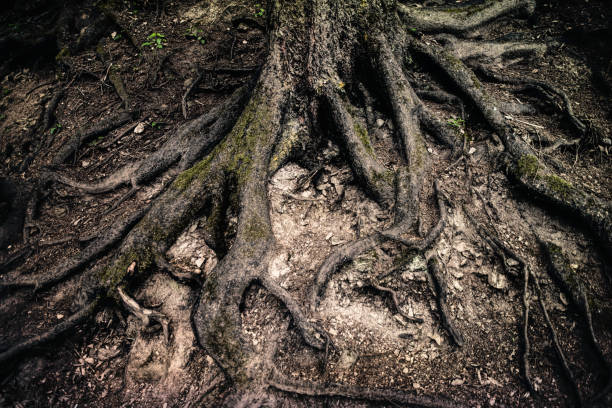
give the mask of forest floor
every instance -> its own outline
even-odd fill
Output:
[[[282,305],[258,286],[248,290],[242,326],[256,348],[266,338],[277,336],[280,345],[275,358],[276,371],[291,379],[405,389],[418,393],[446,395],[469,406],[567,406],[570,386],[560,370],[546,324],[533,297],[530,366],[538,397],[527,391],[521,370],[522,277],[505,274],[495,253],[480,238],[462,208],[452,208],[437,248],[448,283],[450,315],[465,341],[463,347],[456,347],[440,324],[438,308],[424,258],[405,253],[395,244],[386,244],[346,265],[330,282],[320,306],[320,323],[336,345],[324,363],[305,345]],[[123,102],[108,81],[111,65],[120,71],[137,118],[81,147],[74,161],[61,166],[58,173],[82,182],[96,180],[155,151],[183,121],[182,96],[201,72],[202,77],[187,99],[187,118],[193,118],[225,100],[233,90],[246,82],[265,56],[265,36],[254,5],[245,11],[253,17],[239,22],[215,11],[197,7],[196,1],[184,1],[161,9],[122,7],[115,16],[127,32],[111,31],[95,46],[61,59],[71,68],[68,74],[56,65],[26,61],[0,79],[0,170],[10,176],[34,181],[69,137],[82,128],[117,111]],[[131,295],[144,306],[157,309],[171,319],[172,341],[166,345],[161,331],[139,332],[137,319],[111,304],[72,334],[22,361],[11,373],[0,378],[0,406],[30,407],[45,406],[212,406],[222,393],[223,376],[209,356],[195,344],[189,316],[198,291],[158,272]],[[540,280],[545,304],[581,389],[590,394],[602,384],[602,372],[585,342],[585,325],[546,272],[547,266],[531,230],[561,246],[570,259],[571,268],[600,305],[593,312],[595,332],[608,359],[612,362],[612,294],[601,253],[590,235],[567,216],[553,217],[521,196],[489,158],[497,151],[482,129],[458,126],[470,135],[470,176],[462,162],[449,167],[446,153],[431,145],[433,168],[448,195],[458,199],[474,193],[464,181],[471,178],[475,191],[471,213],[484,224],[492,226],[507,245],[528,261]],[[612,200],[612,104],[608,87],[611,70],[601,53],[609,44],[588,33],[607,28],[610,13],[603,2],[565,2],[557,8],[540,1],[533,21],[499,23],[499,34],[527,30],[535,42],[557,43],[539,58],[519,60],[506,68],[509,74],[551,80],[567,92],[577,116],[588,117],[605,131],[605,138],[596,146],[575,145],[547,153],[563,167],[562,177],[607,200]],[[273,273],[283,287],[305,303],[315,269],[337,245],[387,227],[393,218],[362,193],[333,140],[321,150],[321,166],[314,170],[287,163],[270,180],[268,191],[274,236],[282,245],[273,262]],[[159,179],[144,186],[135,195],[113,208],[128,187],[102,195],[82,195],[62,183],[50,189],[29,232],[36,248],[18,268],[1,272],[2,279],[41,273],[80,251],[79,237],[98,233],[148,203],[165,181]],[[26,293],[0,298],[0,348],[41,332],[71,314],[79,284],[77,277],[34,297]],[[205,276],[218,262],[195,221],[167,253],[177,267]],[[513,117],[513,123],[526,135],[546,141],[569,132],[559,114]],[[64,87],[51,127],[38,136],[46,141],[29,168],[21,174],[18,166],[37,146],[27,137],[50,98]],[[388,273],[386,284],[397,292],[405,314],[423,319],[418,325],[401,317],[388,297],[369,286],[368,276]],[[394,124],[388,112],[381,108],[372,140],[376,146],[390,139]],[[421,201],[424,230],[435,223],[437,211],[434,201]],[[452,122],[461,115],[457,107],[428,103],[430,108]],[[37,21],[12,21],[8,14],[0,17],[1,30],[18,30]],[[22,242],[0,249],[0,262],[23,249]],[[489,92],[504,99],[512,98],[505,88],[495,85]],[[327,406],[324,399],[305,399],[294,404]],[[235,222],[229,221],[227,235],[231,237]],[[344,401],[345,406],[363,406],[355,401]],[[215,73],[215,67],[235,69]]]

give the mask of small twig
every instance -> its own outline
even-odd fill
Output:
[[[187,119],[187,99],[189,95],[192,91],[199,83],[202,79],[204,74],[204,71],[202,71],[198,70],[198,74],[196,77],[189,86],[188,88],[183,95],[181,103],[182,105],[182,112],[185,119]]]
[[[414,317],[410,316],[402,310],[399,304],[396,291],[392,289],[377,284],[372,278],[369,282],[369,286],[381,292],[389,294],[392,300],[394,307],[400,315],[409,321],[416,323],[423,323],[423,318]]]

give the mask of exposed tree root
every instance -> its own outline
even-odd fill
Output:
[[[16,344],[4,351],[0,353],[0,365],[4,368],[8,368],[10,363],[20,357],[34,349],[42,346],[56,339],[62,335],[67,331],[73,328],[91,315],[97,306],[97,302],[94,301],[81,308],[78,312],[74,313],[63,321],[44,333],[22,341]]]
[[[373,288],[380,292],[387,294],[391,297],[395,310],[405,319],[410,322],[417,323],[423,323],[423,319],[421,318],[411,316],[404,312],[400,305],[397,295],[396,291],[387,287],[382,286],[373,279],[370,279],[369,283],[369,287]]]
[[[428,269],[433,280],[436,289],[438,308],[442,324],[448,332],[456,345],[460,347],[464,345],[464,340],[462,336],[451,321],[447,303],[448,292],[446,283],[437,260],[433,257],[428,260]]]
[[[389,206],[393,196],[393,171],[387,169],[377,161],[374,151],[366,131],[363,126],[355,122],[348,112],[339,96],[332,89],[324,96],[329,106],[331,116],[341,141],[346,149],[351,167],[356,177],[365,187],[366,191],[370,194],[380,203],[384,206]]]
[[[334,384],[323,385],[315,384],[291,383],[287,381],[278,379],[278,375],[274,375],[274,377],[268,381],[269,386],[275,389],[288,393],[306,396],[319,397],[341,397],[366,401],[399,404],[407,404],[411,406],[422,407],[456,408],[462,406],[452,401],[439,396],[432,396],[416,395],[398,390],[386,389],[376,389]]]
[[[412,8],[400,3],[398,5],[398,9],[407,27],[414,28],[423,32],[443,32],[463,35],[483,25],[500,17],[513,13],[519,13],[528,15],[532,13],[535,7],[535,1],[531,0],[504,0],[500,1],[488,1],[481,5],[468,6],[448,9],[443,7],[435,9],[425,8]]]
[[[39,279],[30,279],[18,280],[11,282],[0,282],[0,292],[10,290],[14,290],[30,288],[36,291],[45,290],[66,279],[81,270],[90,262],[96,259],[121,241],[130,230],[148,211],[148,206],[135,213],[125,220],[119,219],[103,234],[83,250],[83,253],[48,272]]]
[[[142,321],[143,328],[150,325],[152,321],[159,323],[161,325],[166,343],[167,344],[169,340],[169,322],[167,317],[162,313],[142,307],[121,288],[117,289],[120,298],[124,305],[128,310]]]
[[[449,35],[442,35],[435,37],[458,58],[462,60],[474,59],[478,60],[482,65],[483,61],[498,62],[504,59],[543,54],[547,49],[546,45],[540,44],[533,44],[521,42],[491,42],[475,41],[458,39]]]
[[[90,141],[99,136],[103,135],[116,128],[128,122],[133,118],[130,112],[121,111],[121,112],[103,119],[98,123],[87,129],[78,131],[71,138],[58,152],[52,160],[52,165],[59,165],[65,162],[72,157],[76,160],[75,154],[81,145]]]

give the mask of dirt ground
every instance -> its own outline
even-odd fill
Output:
[[[442,259],[451,319],[465,342],[458,348],[440,322],[434,287],[423,256],[405,251],[397,243],[387,243],[348,264],[330,280],[316,318],[335,346],[325,358],[306,346],[281,303],[256,285],[250,289],[244,301],[243,328],[255,348],[276,341],[275,369],[279,376],[295,380],[411,390],[418,395],[444,395],[466,406],[573,406],[570,386],[561,369],[537,297],[532,292],[529,363],[537,394],[528,393],[521,368],[522,276],[507,273],[494,251],[480,238],[466,212],[482,224],[491,226],[510,248],[526,259],[542,285],[543,300],[580,389],[589,396],[605,382],[604,366],[586,342],[586,325],[549,275],[544,257],[531,230],[562,247],[573,271],[594,300],[593,325],[608,361],[612,361],[612,294],[602,249],[570,216],[553,216],[524,198],[493,163],[497,148],[486,131],[469,124],[459,130],[470,135],[470,175],[463,162],[454,163],[440,147],[430,143],[434,175],[451,201],[472,201],[470,208],[450,207],[448,222],[434,251]],[[123,2],[114,14],[126,32],[112,30],[96,45],[54,62],[34,61],[16,65],[0,81],[0,171],[8,176],[35,181],[56,152],[77,130],[116,111],[123,102],[107,79],[111,65],[120,71],[137,118],[81,147],[73,163],[62,165],[57,172],[78,181],[94,181],[155,151],[184,120],[181,102],[184,93],[201,72],[203,77],[187,99],[187,118],[193,118],[224,101],[263,61],[266,43],[256,1],[224,10],[211,10],[192,0],[165,4],[161,11],[151,4]],[[0,406],[145,407],[215,406],[224,393],[223,374],[195,341],[189,315],[199,290],[182,284],[159,271],[130,294],[143,305],[169,316],[172,335],[167,343],[161,330],[141,330],[139,321],[116,304],[104,305],[94,318],[66,337],[30,356],[0,378]],[[610,13],[604,1],[540,2],[533,20],[498,22],[493,33],[500,37],[528,31],[534,40],[551,44],[545,54],[534,59],[518,59],[505,69],[508,74],[551,80],[568,93],[577,115],[589,118],[604,131],[604,138],[593,145],[575,145],[546,153],[563,168],[562,177],[605,199],[612,200],[612,107],[609,88],[611,71],[609,45],[591,33],[608,28]],[[275,255],[272,271],[279,284],[306,305],[316,269],[336,246],[387,228],[393,216],[363,194],[332,139],[320,151],[320,166],[311,170],[290,162],[275,173],[268,186],[274,235],[283,248]],[[3,281],[20,276],[38,276],[82,250],[81,237],[98,234],[119,218],[125,218],[150,201],[165,182],[160,178],[142,187],[135,195],[113,208],[128,187],[102,195],[83,195],[60,183],[51,188],[29,230],[33,250],[18,267],[0,271]],[[26,292],[0,298],[0,350],[50,327],[73,313],[80,278],[74,277],[51,290],[31,295]],[[199,219],[187,228],[168,253],[175,266],[205,277],[218,260],[205,243]],[[526,139],[546,141],[570,135],[566,122],[554,111],[548,115],[513,115],[512,122]],[[314,398],[289,399],[279,391],[277,406],[370,406],[353,400]],[[390,143],[394,125],[388,111],[375,110],[377,128],[371,141],[376,146]],[[65,86],[50,128],[40,134],[31,132],[49,99]],[[423,191],[421,230],[428,231],[439,217],[432,191]],[[372,287],[369,278],[385,274],[382,282],[397,293],[401,314],[388,295]],[[449,120],[461,116],[458,107],[427,102],[430,108]],[[500,100],[513,101],[516,96],[502,85],[484,84]],[[12,22],[9,14],[1,16],[2,30],[17,29],[37,21]],[[2,263],[26,246],[19,242],[0,250]],[[24,159],[42,145],[25,173],[18,168]],[[161,34],[161,48],[140,45]],[[205,71],[217,67],[236,68],[226,73]],[[236,220],[230,220],[226,234],[231,237]],[[465,188],[469,177],[477,195]],[[422,319],[422,324],[409,321],[403,315]],[[612,403],[609,396],[600,401],[602,407]],[[104,257],[89,269],[108,261]]]

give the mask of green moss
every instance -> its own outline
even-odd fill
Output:
[[[374,151],[367,131],[360,123],[356,122],[354,124],[354,130],[357,135],[361,141],[366,150],[368,154],[373,155],[374,155]]]
[[[112,297],[116,297],[116,289],[121,286],[128,273],[128,268],[134,261],[139,271],[148,270],[154,263],[154,255],[150,248],[145,248],[141,250],[132,250],[123,254],[111,265],[98,272],[98,279],[103,286],[107,289],[107,296]]]
[[[565,198],[566,198],[572,193],[573,187],[569,182],[562,178],[555,175],[548,175],[544,177],[544,179],[547,185],[551,190]]]
[[[255,240],[268,238],[270,234],[269,228],[267,226],[266,222],[257,217],[253,217],[246,221],[244,233],[244,237],[249,240]]]
[[[518,173],[519,177],[535,177],[537,174],[539,168],[538,159],[533,155],[523,155],[518,161]]]
[[[383,182],[389,185],[393,185],[395,180],[395,172],[392,170],[387,169],[382,173],[380,173],[374,172],[372,178],[375,183]]]
[[[61,49],[55,57],[56,62],[60,62],[69,57],[70,57],[70,52],[68,48],[66,47],[65,47]]]
[[[222,170],[229,174],[233,174],[237,177],[238,187],[242,186],[250,174],[252,159],[257,154],[256,149],[257,141],[268,138],[273,131],[274,122],[270,110],[265,101],[258,98],[252,98],[231,131],[226,137],[209,155],[194,166],[180,174],[173,184],[174,188],[183,191],[195,180],[205,180],[209,175],[214,158],[222,157]]]

